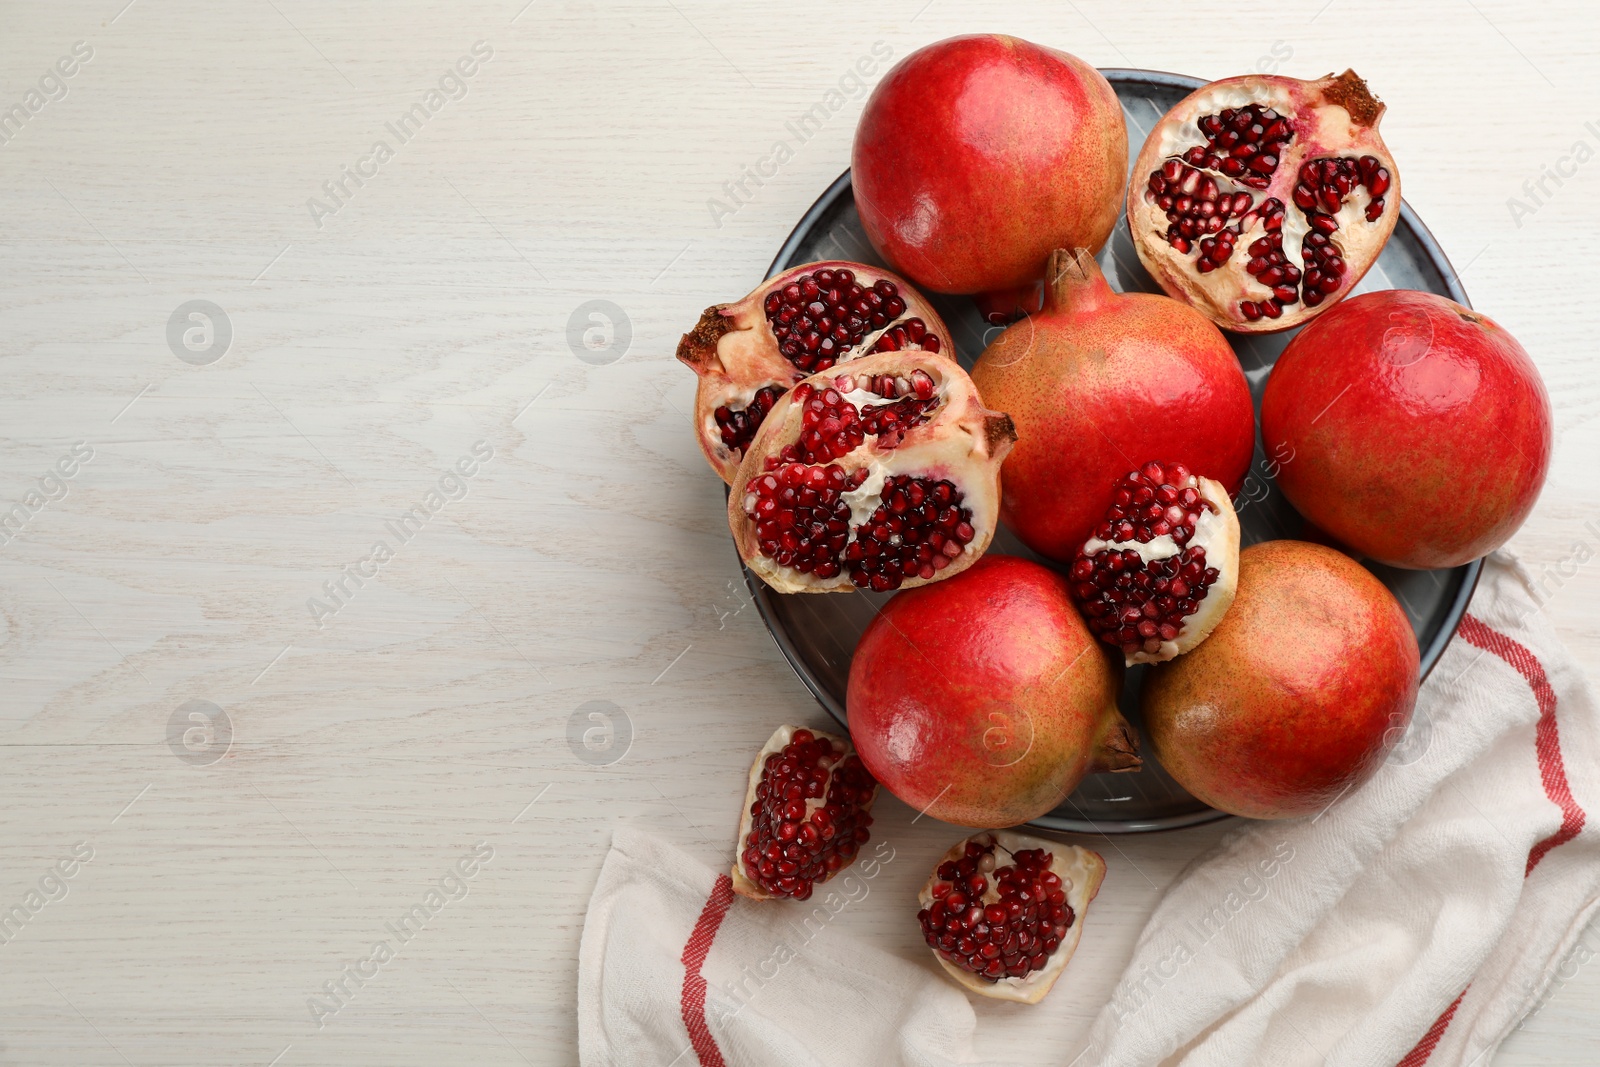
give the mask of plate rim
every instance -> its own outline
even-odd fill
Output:
[[[764,625],[793,672],[826,712],[848,731],[847,711],[803,666],[803,662],[786,629],[778,623],[770,600],[771,590],[740,560],[741,573]],[[1176,830],[1236,817],[1205,805],[1200,811],[1177,816],[1106,823],[1086,818],[1069,819],[1046,815],[1021,825],[1057,832],[1115,835]],[[1481,577],[1483,558],[1465,563],[1461,584],[1446,613],[1449,621],[1420,652],[1421,668],[1418,687],[1425,682],[1456,634]],[[851,185],[851,169],[847,166],[837,179],[831,182],[796,222],[769,265],[763,278],[770,278],[786,269],[785,262],[797,251],[805,235]],[[1427,262],[1436,270],[1451,299],[1469,308],[1473,307],[1455,268],[1432,232],[1402,196],[1400,218],[1414,234]],[[1138,82],[1191,92],[1209,82],[1193,76],[1138,68],[1097,68],[1113,84]]]

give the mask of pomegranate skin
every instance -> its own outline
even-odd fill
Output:
[[[1409,723],[1419,686],[1419,651],[1410,623],[1389,590],[1358,563],[1333,549],[1296,540],[1254,544],[1242,552],[1235,602],[1211,636],[1194,651],[1150,670],[1140,699],[1147,731],[1163,766],[1193,795],[1217,809],[1245,817],[1268,819],[1315,815],[1374,772]]]
[[[1271,372],[1262,402],[1262,438],[1269,451],[1284,442],[1293,453],[1276,478],[1291,503],[1309,520],[1355,551],[1392,566],[1423,569],[1455,567],[1490,552],[1508,540],[1531,512],[1547,474],[1552,447],[1552,410],[1537,368],[1517,340],[1490,319],[1437,294],[1390,289],[1345,300],[1305,328],[1290,343]]]
[[[1116,93],[1100,72],[1072,55],[1008,36],[991,34],[954,37],[916,50],[889,71],[869,98],[857,128],[852,154],[852,183],[861,220],[872,245],[885,260],[922,287],[947,294],[1018,288],[1041,277],[1049,250],[1060,246],[1101,248],[1117,220],[1127,174],[1127,131]]]
[[[959,576],[894,596],[869,626],[856,648],[847,690],[849,728],[861,760],[878,781],[907,804],[934,817],[963,826],[999,829],[1042,816],[1064,800],[1087,772],[1138,769],[1137,739],[1115,708],[1121,674],[1089,632],[1071,602],[1065,579],[1044,567],[1013,557],[988,555]]]
[[[1245,373],[1221,331],[1197,310],[1162,295],[1112,292],[1088,250],[1052,252],[1043,310],[1009,327],[982,353],[971,375],[985,403],[1011,414],[1019,437],[1003,467],[1001,516],[1034,552],[1069,563],[1107,512],[1116,480],[1149,460],[1183,463],[1194,473],[1221,483],[1231,498],[1240,490],[1255,445],[1254,411]]]

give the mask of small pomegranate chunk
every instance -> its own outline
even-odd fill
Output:
[[[983,832],[956,844],[941,861],[919,895],[921,907],[917,916],[925,941],[934,952],[946,973],[971,991],[992,998],[1037,1004],[1053,985],[1078,945],[1082,919],[1103,880],[1105,865],[1100,855],[1076,846],[1044,841],[1008,831]]]
[[[1074,560],[1070,572],[1074,594],[1093,634],[1123,651],[1128,664],[1166,661],[1199,644],[1218,623],[1232,602],[1237,574],[1239,527],[1231,504],[1219,483],[1192,475],[1182,464],[1150,462],[1119,480],[1105,518]]]
[[[902,279],[882,269],[854,263],[831,261],[797,266],[765,282],[739,302],[709,307],[678,346],[677,357],[699,375],[694,421],[702,450],[717,473],[730,484],[751,439],[777,400],[801,378],[870,353],[897,350],[953,353],[950,334],[935,310]]]
[[[876,353],[805,379],[777,403],[751,443],[729,494],[729,522],[743,559],[753,572],[780,592],[842,591],[857,588],[881,593],[936,580],[964,570],[983,553],[993,535],[998,509],[998,469],[1016,437],[1009,417],[983,408],[971,381],[954,362],[922,352],[898,350]]]
[[[869,838],[872,820],[869,810],[877,791],[877,783],[865,769],[847,740],[818,731],[782,725],[762,749],[752,766],[738,840],[738,855],[732,873],[735,891],[754,899],[808,899],[815,888],[849,865]]]

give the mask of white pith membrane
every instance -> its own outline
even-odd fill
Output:
[[[757,802],[758,788],[762,779],[768,757],[785,749],[801,727],[783,725],[778,728],[754,758],[748,777],[744,803],[735,845],[735,857],[731,872],[734,891],[751,899],[788,899],[781,894],[770,893],[759,885],[744,869],[743,855],[755,826],[755,817],[751,809]],[[846,758],[855,755],[848,739],[818,730],[807,730],[815,738],[827,741],[838,755],[830,768],[822,797],[804,799],[804,821],[810,821],[817,811],[826,806],[834,772]],[[850,865],[845,861],[835,870],[815,879],[811,884],[820,885]],[[863,814],[869,810],[877,795],[875,782],[868,800],[859,806]]]
[[[1097,639],[1123,650],[1126,664],[1165,662],[1197,646],[1216,628],[1231,605],[1237,586],[1240,532],[1237,517],[1223,486],[1214,480],[1190,474],[1170,486],[1179,490],[1194,488],[1201,503],[1192,533],[1181,545],[1169,534],[1159,534],[1146,540],[1134,538],[1122,540],[1092,536],[1085,542],[1070,572],[1074,595]],[[1154,562],[1169,561],[1191,547],[1205,550],[1203,567],[1217,571],[1216,579],[1205,589],[1193,612],[1180,617],[1175,636],[1141,637],[1144,646],[1135,651],[1103,634],[1083,587],[1090,582],[1079,575],[1085,560],[1097,571],[1105,570],[1103,553],[1136,553],[1142,569]],[[1126,605],[1141,607],[1156,595],[1171,595],[1165,589],[1136,601],[1130,598]],[[1157,626],[1169,616],[1164,613],[1144,618]],[[1188,594],[1173,597],[1181,602]]]
[[[1105,874],[1105,863],[1098,853],[1073,845],[1048,841],[1005,830],[978,833],[955,844],[935,866],[934,872],[918,893],[919,908],[930,911],[935,900],[934,887],[947,883],[938,876],[939,868],[946,862],[959,863],[965,856],[968,842],[994,846],[993,863],[985,874],[988,885],[975,903],[980,907],[998,902],[1001,898],[993,872],[1011,864],[1012,854],[1037,848],[1050,854],[1049,870],[1061,879],[1073,916],[1056,949],[1050,953],[1043,968],[1031,971],[1024,976],[987,979],[945,958],[934,944],[929,945],[942,969],[953,981],[974,993],[990,998],[1031,1004],[1038,1003],[1054,985],[1074,953],[1079,942],[1088,907],[1097,894]]]
[[[951,505],[968,513],[972,536],[957,554],[943,548],[944,562],[935,558],[932,576],[902,576],[896,588],[910,588],[959,573],[985,552],[998,522],[1000,464],[1016,438],[1009,416],[984,408],[970,379],[952,360],[910,349],[872,354],[814,375],[802,382],[820,393],[832,388],[862,413],[908,399],[904,390],[920,371],[933,381],[932,404],[923,422],[890,434],[865,436],[861,443],[844,454],[808,466],[824,468],[835,466],[861,481],[852,488],[843,488],[839,496],[848,507],[848,533],[837,557],[843,562],[867,522],[885,505],[881,495],[889,479],[904,477],[951,483],[960,497]],[[766,461],[798,442],[803,427],[804,405],[795,401],[802,390],[798,386],[778,401],[756,435],[733,480],[729,498],[729,525],[746,566],[779,592],[853,591],[850,566],[842,563],[837,575],[823,576],[785,565],[762,552],[755,509],[760,500],[755,482],[766,475],[781,476],[782,468],[770,472]],[[901,382],[901,394],[891,398],[862,388],[839,389],[835,382],[842,377],[863,383],[887,375]],[[897,551],[903,542],[886,542]]]
[[[872,329],[837,355],[835,366],[860,358],[888,334],[916,319],[924,323],[928,335],[939,338],[941,351],[954,352],[952,336],[932,306],[906,282],[888,271],[848,261],[821,261],[792,268],[766,281],[740,301],[707,308],[695,329],[681,338],[676,357],[698,375],[694,417],[696,435],[709,464],[729,484],[744,454],[725,442],[715,413],[722,408],[744,413],[763,390],[774,389],[781,395],[807,375],[780,353],[779,345],[764,305],[768,296],[798,278],[826,270],[851,270],[857,282],[869,287],[882,279],[894,284],[906,308],[879,328]],[[900,350],[922,351],[921,343],[913,343]]]
[[[1400,179],[1377,132],[1377,115],[1363,126],[1344,107],[1323,99],[1323,91],[1346,92],[1344,79],[1360,80],[1349,73],[1306,82],[1281,77],[1250,75],[1228,79],[1203,87],[1176,105],[1152,131],[1134,165],[1128,193],[1127,214],[1135,248],[1144,265],[1170,295],[1191,304],[1225,328],[1239,332],[1275,332],[1305,322],[1335,303],[1357,284],[1391,234],[1400,214]],[[1375,156],[1388,174],[1382,213],[1370,223],[1365,214],[1374,197],[1365,184],[1357,183],[1331,214],[1337,229],[1328,239],[1345,265],[1339,286],[1313,307],[1301,298],[1281,305],[1278,317],[1247,318],[1241,305],[1274,302],[1274,286],[1264,284],[1244,268],[1254,257],[1250,247],[1269,233],[1259,209],[1271,197],[1283,203],[1282,252],[1286,264],[1303,273],[1292,285],[1303,290],[1305,237],[1312,230],[1307,214],[1292,197],[1302,163],[1328,158],[1356,160],[1364,156]],[[1214,180],[1220,196],[1247,194],[1252,205],[1244,217],[1258,216],[1243,226],[1236,211],[1223,228],[1240,227],[1224,266],[1203,273],[1197,266],[1203,255],[1198,238],[1186,252],[1172,245],[1167,236],[1172,221],[1147,185],[1151,174],[1173,160]],[[1210,166],[1196,166],[1183,158],[1191,149],[1208,145],[1198,120],[1254,104],[1277,112],[1295,127],[1266,188],[1253,187]],[[1382,105],[1368,98],[1381,116]]]

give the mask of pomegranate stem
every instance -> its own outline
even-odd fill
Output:
[[[1090,249],[1080,247],[1075,249],[1057,249],[1051,252],[1047,264],[1045,292],[1045,312],[1057,312],[1069,309],[1080,312],[1091,311],[1113,295]]]

